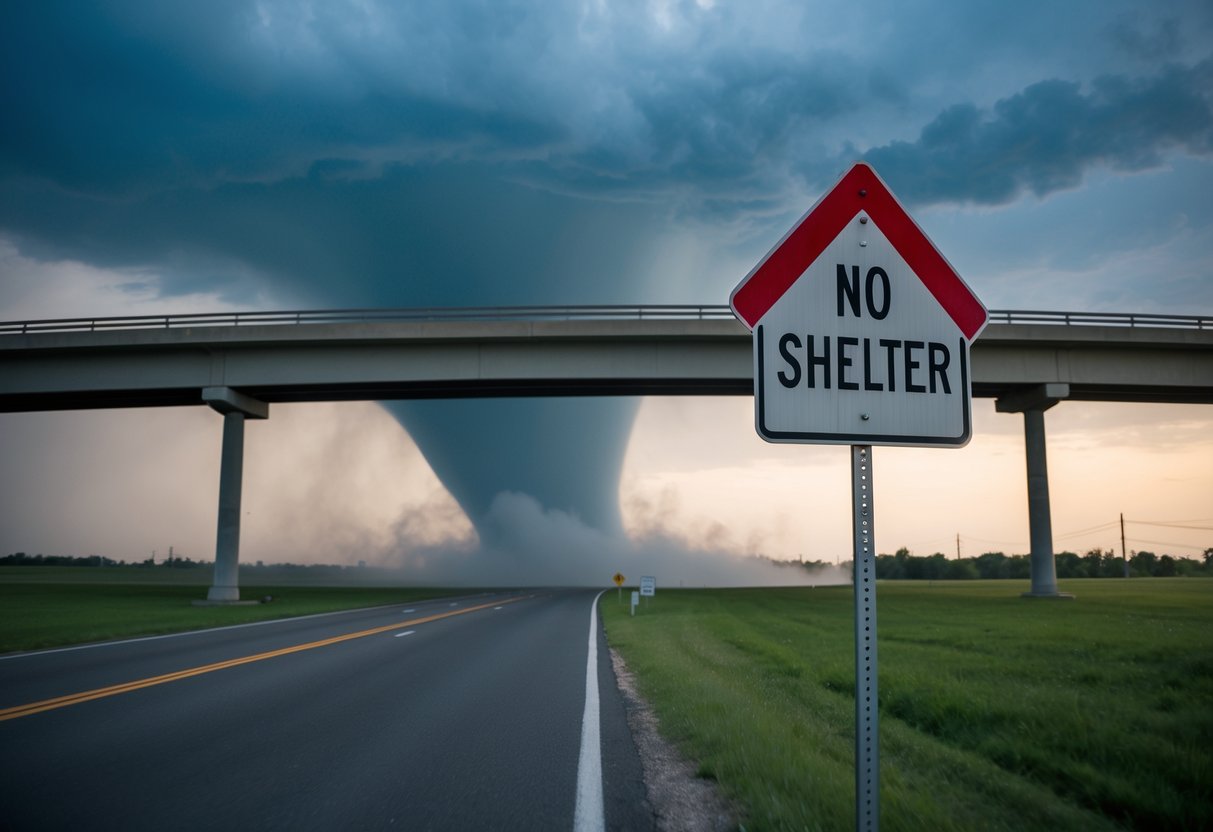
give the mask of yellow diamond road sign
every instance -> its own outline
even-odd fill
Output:
[[[621,587],[624,583],[626,581],[626,577],[621,573],[617,572],[613,577],[613,581],[615,585]]]

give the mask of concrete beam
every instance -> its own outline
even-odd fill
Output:
[[[1015,413],[1031,411],[1044,411],[1070,396],[1070,385],[1066,383],[1045,383],[1028,389],[1006,394],[996,399],[995,404],[996,411],[1002,413]]]
[[[258,419],[267,419],[269,414],[269,404],[254,398],[229,387],[221,386],[203,388],[201,392],[202,401],[221,414],[241,413],[245,418]]]

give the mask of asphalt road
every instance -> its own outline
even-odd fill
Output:
[[[538,591],[443,600],[78,649],[0,658],[0,828],[8,830],[318,829],[573,830],[586,695],[592,591]],[[605,829],[653,829],[636,755],[599,622],[596,638]]]

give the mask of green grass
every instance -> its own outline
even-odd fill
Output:
[[[881,583],[878,589],[878,649],[881,722],[881,822],[883,830],[1211,829],[1213,816],[1213,581],[1196,579],[1062,581],[1062,588],[1079,596],[1073,602],[1020,600],[1023,582]],[[745,829],[854,829],[854,683],[853,598],[850,586],[810,589],[663,591],[633,619],[609,592],[600,603],[611,644],[622,653],[657,712],[662,731],[741,807]]]
[[[147,582],[148,577],[128,570],[78,569],[67,567],[34,567],[25,575],[10,574],[27,567],[13,567],[0,572],[0,653],[196,629],[377,605],[401,603],[470,592],[463,590],[381,587],[241,586],[241,597],[251,599],[273,596],[273,602],[251,606],[193,607],[192,601],[205,598],[210,576],[187,573],[194,581],[165,585]],[[72,582],[92,577],[94,583]]]

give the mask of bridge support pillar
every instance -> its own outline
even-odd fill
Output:
[[[996,402],[997,412],[1023,412],[1024,420],[1029,514],[1031,583],[1029,592],[1022,594],[1026,598],[1071,599],[1073,595],[1058,592],[1052,537],[1050,500],[1049,496],[1044,412],[1069,395],[1069,384],[1049,383],[1000,398]]]
[[[239,603],[238,573],[240,528],[242,509],[242,485],[245,418],[268,419],[268,404],[226,387],[203,388],[202,400],[224,416],[219,492],[215,564],[212,585],[208,592],[207,601],[211,603]]]

